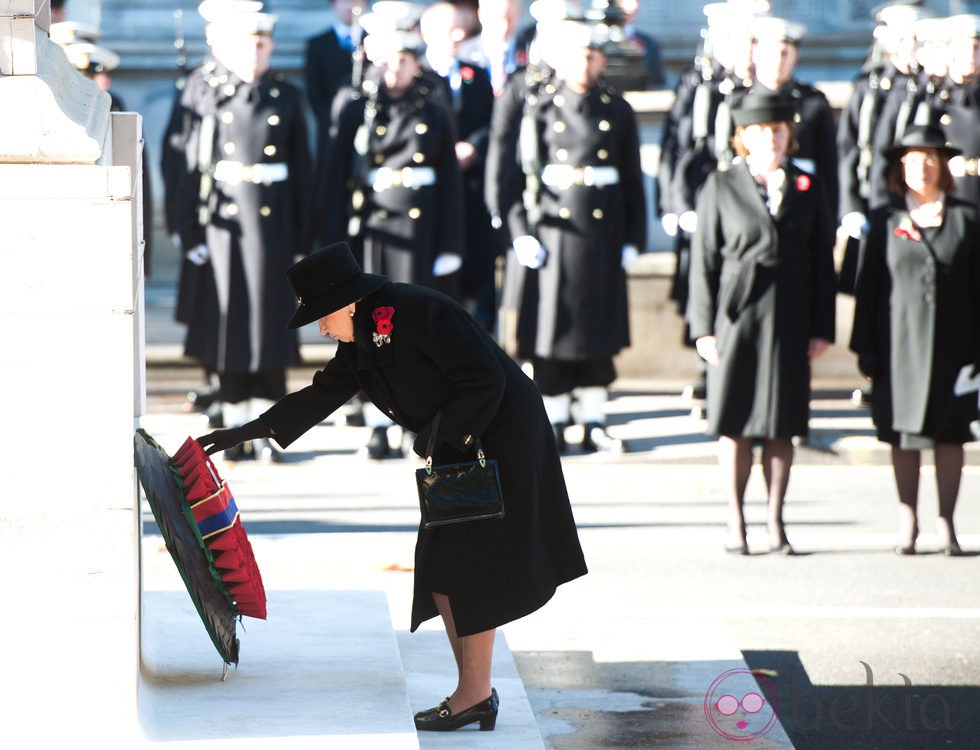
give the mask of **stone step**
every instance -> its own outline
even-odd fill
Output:
[[[148,743],[168,743],[168,747],[267,747],[272,743],[278,748],[342,746],[346,749],[418,750],[419,743],[385,593],[381,591],[268,590],[269,621],[246,618],[239,628],[240,662],[222,682],[222,664],[186,591],[144,591],[142,602],[142,667],[139,688],[140,721]]]
[[[493,682],[500,698],[500,708],[495,729],[492,734],[479,731],[477,724],[449,733],[423,732],[418,734],[420,750],[436,750],[450,747],[454,750],[485,750],[490,747],[511,750],[544,750],[545,746],[521,679],[503,633],[498,630],[495,640],[493,659]],[[444,630],[427,624],[414,633],[399,631],[397,635],[412,711],[416,712],[432,707],[441,701],[456,683],[457,675],[455,663]]]

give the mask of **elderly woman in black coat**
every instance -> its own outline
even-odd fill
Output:
[[[954,184],[947,161],[960,150],[948,146],[939,126],[912,127],[887,154],[890,161],[889,186],[893,201],[875,211],[862,250],[855,290],[856,304],[850,348],[858,354],[859,370],[872,380],[872,416],[879,439],[891,445],[891,454],[899,499],[898,554],[914,554],[918,531],[917,508],[921,449],[933,448],[939,504],[938,533],[940,548],[947,555],[961,554],[953,522],[964,458],[963,444],[971,439],[970,422],[977,418],[976,394],[956,396],[953,388],[962,369],[980,364],[980,225],[975,207],[948,194]]]
[[[836,282],[832,256],[834,220],[818,176],[801,171],[787,158],[793,142],[794,103],[777,95],[752,93],[733,112],[736,151],[741,155],[729,170],[710,175],[698,201],[699,226],[693,237],[688,318],[698,352],[708,362],[707,401],[707,432],[719,435],[719,458],[730,495],[727,550],[747,555],[743,499],[752,464],[752,442],[762,441],[762,466],[768,489],[767,527],[771,552],[793,554],[783,525],[783,506],[794,455],[793,437],[806,435],[808,429],[811,361],[825,350],[834,337]]]
[[[491,685],[491,659],[495,628],[537,610],[551,598],[557,586],[586,573],[553,432],[536,386],[460,305],[438,292],[414,285],[391,283],[386,277],[362,272],[345,243],[337,243],[313,254],[291,267],[288,275],[300,305],[289,325],[292,329],[317,320],[321,333],[339,341],[336,355],[305,389],[287,395],[257,419],[239,428],[215,431],[199,439],[209,454],[264,435],[285,447],[348,401],[359,390],[399,425],[418,434],[415,451],[424,456],[436,414],[441,414],[434,459],[435,464],[473,460],[476,440],[498,465],[506,515],[502,518],[420,529],[415,555],[415,583],[411,630],[438,614],[443,619],[459,670],[459,685],[445,702],[414,717],[419,730],[449,731],[478,721],[483,730],[493,730],[499,701]]]

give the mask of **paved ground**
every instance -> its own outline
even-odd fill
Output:
[[[980,725],[980,657],[976,645],[980,615],[977,555],[951,560],[935,553],[935,495],[930,466],[923,469],[920,555],[906,559],[892,553],[895,498],[886,454],[871,436],[867,415],[849,404],[847,384],[819,384],[810,446],[800,446],[787,501],[788,534],[800,554],[790,559],[766,554],[762,477],[752,476],[747,507],[752,555],[740,558],[723,553],[724,504],[714,460],[714,447],[678,397],[679,383],[623,382],[610,406],[612,431],[630,441],[636,451],[620,458],[570,454],[563,463],[591,574],[562,588],[547,608],[504,629],[543,734],[551,748],[585,750],[624,748],[719,748],[750,739],[749,747],[934,749],[975,747]],[[324,423],[296,442],[282,466],[239,463],[225,469],[256,545],[287,545],[309,552],[309,567],[325,578],[365,580],[388,591],[394,618],[407,622],[410,588],[408,573],[417,517],[411,471],[420,464],[413,458],[370,463],[356,453],[368,436],[364,429]],[[149,368],[146,427],[165,447],[204,430],[199,416],[184,410],[183,395],[200,378],[197,369],[160,366]],[[757,713],[736,712],[729,727],[710,722],[704,712],[705,697],[747,692],[737,678],[746,666],[756,670],[767,703]],[[961,541],[968,550],[980,550],[980,454],[971,446],[957,518]],[[309,372],[295,371],[290,385],[305,384]],[[780,724],[767,732],[764,720],[776,713]]]

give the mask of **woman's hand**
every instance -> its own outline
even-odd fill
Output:
[[[201,437],[197,438],[197,442],[203,447],[208,455],[228,449],[250,440],[271,437],[271,431],[259,418],[243,425],[236,427],[216,430]]]
[[[808,359],[812,361],[822,355],[830,345],[830,342],[821,338],[812,338],[809,340],[808,351]]]
[[[720,358],[717,347],[716,336],[703,336],[698,338],[695,342],[696,351],[709,365],[716,366],[720,363]]]

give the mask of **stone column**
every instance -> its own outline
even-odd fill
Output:
[[[139,507],[133,459],[133,431],[144,402],[142,324],[140,120],[138,114],[109,115],[109,97],[74,69],[58,46],[48,41],[49,11],[46,0],[0,0],[0,251],[0,576],[3,582],[0,609],[0,724],[5,747],[64,747],[87,742],[110,747],[135,747],[139,738],[136,705],[139,658]]]

